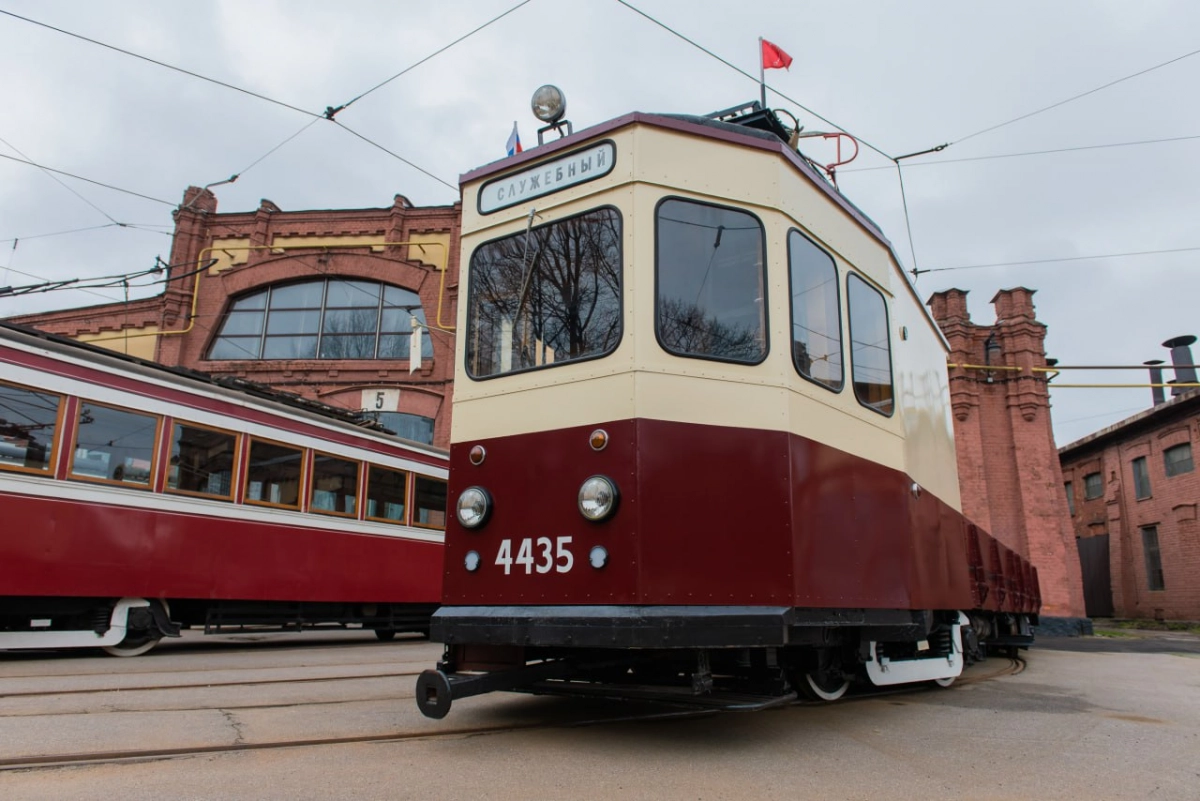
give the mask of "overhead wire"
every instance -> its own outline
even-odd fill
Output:
[[[26,164],[49,172],[79,180],[108,189],[165,205],[173,208],[178,205],[172,202],[119,187],[62,170],[49,167],[24,158],[19,158],[4,154],[0,154],[0,158]],[[124,226],[125,224],[112,220],[117,225]]]
[[[1200,251],[1200,247],[1186,247],[1180,248],[1152,250],[1067,257],[1063,257],[1007,262],[952,266],[952,267],[931,268],[920,270],[920,273],[938,272],[969,269],[976,269],[1067,262],[1113,258],[1134,257]]]
[[[116,226],[121,224],[103,209],[89,199],[54,175],[52,171],[39,165],[35,165],[48,177],[81,200],[93,209],[98,212]],[[2,137],[0,137],[0,141],[18,154],[29,163],[33,164],[28,155]]]

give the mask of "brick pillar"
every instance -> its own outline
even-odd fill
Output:
[[[200,251],[208,242],[208,220],[216,213],[217,201],[211,190],[190,186],[185,191],[182,204],[174,213],[175,229],[171,251],[169,274],[163,301],[161,331],[183,330],[192,322],[190,318],[193,293],[200,278],[195,272]],[[161,363],[171,365],[180,365],[181,336],[159,336],[155,359]]]
[[[928,303],[951,347],[950,363],[977,366],[949,368],[949,379],[964,514],[1012,549],[1027,555],[1039,573],[1044,618],[1064,620],[1066,629],[1086,630],[1080,567],[1062,485],[1061,469],[1051,427],[1049,397],[1044,374],[1031,372],[1031,368],[1047,366],[1044,345],[1046,326],[1036,319],[1031,289],[1002,290],[992,299],[998,321],[992,326],[973,325],[966,310],[966,292],[954,289],[934,294]]]

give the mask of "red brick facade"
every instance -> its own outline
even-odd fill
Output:
[[[949,380],[964,514],[1013,550],[1027,554],[1039,573],[1044,617],[1081,618],[1084,614],[1081,573],[1061,485],[1061,474],[1051,426],[1049,396],[1044,374],[1031,369],[1047,367],[1044,345],[1046,327],[1036,320],[1031,290],[1019,288],[999,292],[993,300],[998,321],[990,327],[971,323],[964,290],[952,289],[934,294],[927,303],[951,346]]]
[[[171,258],[171,279],[163,295],[129,304],[115,304],[11,318],[12,322],[90,341],[167,364],[215,374],[238,376],[344,408],[363,408],[365,398],[388,397],[385,410],[434,419],[433,444],[448,447],[458,267],[459,207],[413,208],[402,195],[385,209],[283,212],[266,199],[255,212],[218,214],[212,192],[190,187],[178,212]],[[428,324],[423,334],[432,342],[433,357],[411,373],[408,360],[341,359],[213,360],[207,357],[233,299],[274,285],[323,277],[365,280],[407,289],[418,294]]]
[[[1082,538],[1107,537],[1112,613],[1119,617],[1200,620],[1200,523],[1196,517],[1200,500],[1200,472],[1195,467],[1195,449],[1200,440],[1200,391],[1193,390],[1062,448],[1060,452],[1064,481],[1069,482],[1074,510],[1072,518],[1075,536]],[[1167,475],[1167,450],[1176,455],[1186,452],[1191,457],[1187,465],[1174,464],[1173,475]],[[1140,482],[1135,476],[1135,469],[1142,470]],[[1157,550],[1158,565],[1152,564]]]

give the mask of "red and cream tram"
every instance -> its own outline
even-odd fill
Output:
[[[772,112],[754,105],[709,117],[632,113],[464,175],[461,280],[443,605],[433,618],[433,637],[447,644],[443,661],[418,679],[417,702],[426,716],[443,717],[454,699],[495,690],[653,698],[751,709],[788,699],[798,690],[832,701],[853,683],[951,682],[988,645],[1026,646],[1040,604],[1035,573],[1027,562],[963,519],[947,389],[946,346],[879,229],[787,143],[790,133]]]
[[[351,414],[130,358],[26,329],[0,324],[0,649],[100,647],[118,655],[137,655],[183,627],[201,627],[209,633],[253,628],[295,630],[319,626],[361,626],[388,640],[398,631],[426,631],[440,597],[447,471],[446,453],[356,425]]]

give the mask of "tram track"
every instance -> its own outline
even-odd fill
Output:
[[[335,737],[301,738],[165,748],[119,750],[0,758],[0,772],[35,771],[84,766],[161,761],[210,755],[378,743],[441,740],[536,730],[579,728],[612,724],[691,720],[720,714],[720,709],[698,708],[650,712],[641,714],[566,721],[558,720],[444,728]],[[850,694],[834,704],[868,701],[879,698],[934,690],[922,685],[899,685]],[[994,670],[958,679],[957,686],[978,684],[1022,673],[1027,664],[1020,658],[1008,658],[1007,664]],[[778,708],[827,706],[827,702],[798,700]],[[294,704],[264,705],[267,709],[276,706],[298,706]],[[412,676],[416,673],[396,673],[395,677]],[[310,702],[299,706],[312,706],[322,702]],[[246,682],[252,684],[270,682]]]
[[[137,693],[176,690],[210,689],[285,684],[297,684],[394,678],[415,677],[419,675],[420,670],[408,672],[369,673],[338,676],[322,676],[248,680],[244,681],[202,682],[184,684],[166,684],[142,686],[120,686],[83,688],[48,691],[0,692],[0,699],[51,697],[110,694],[115,693]]]

